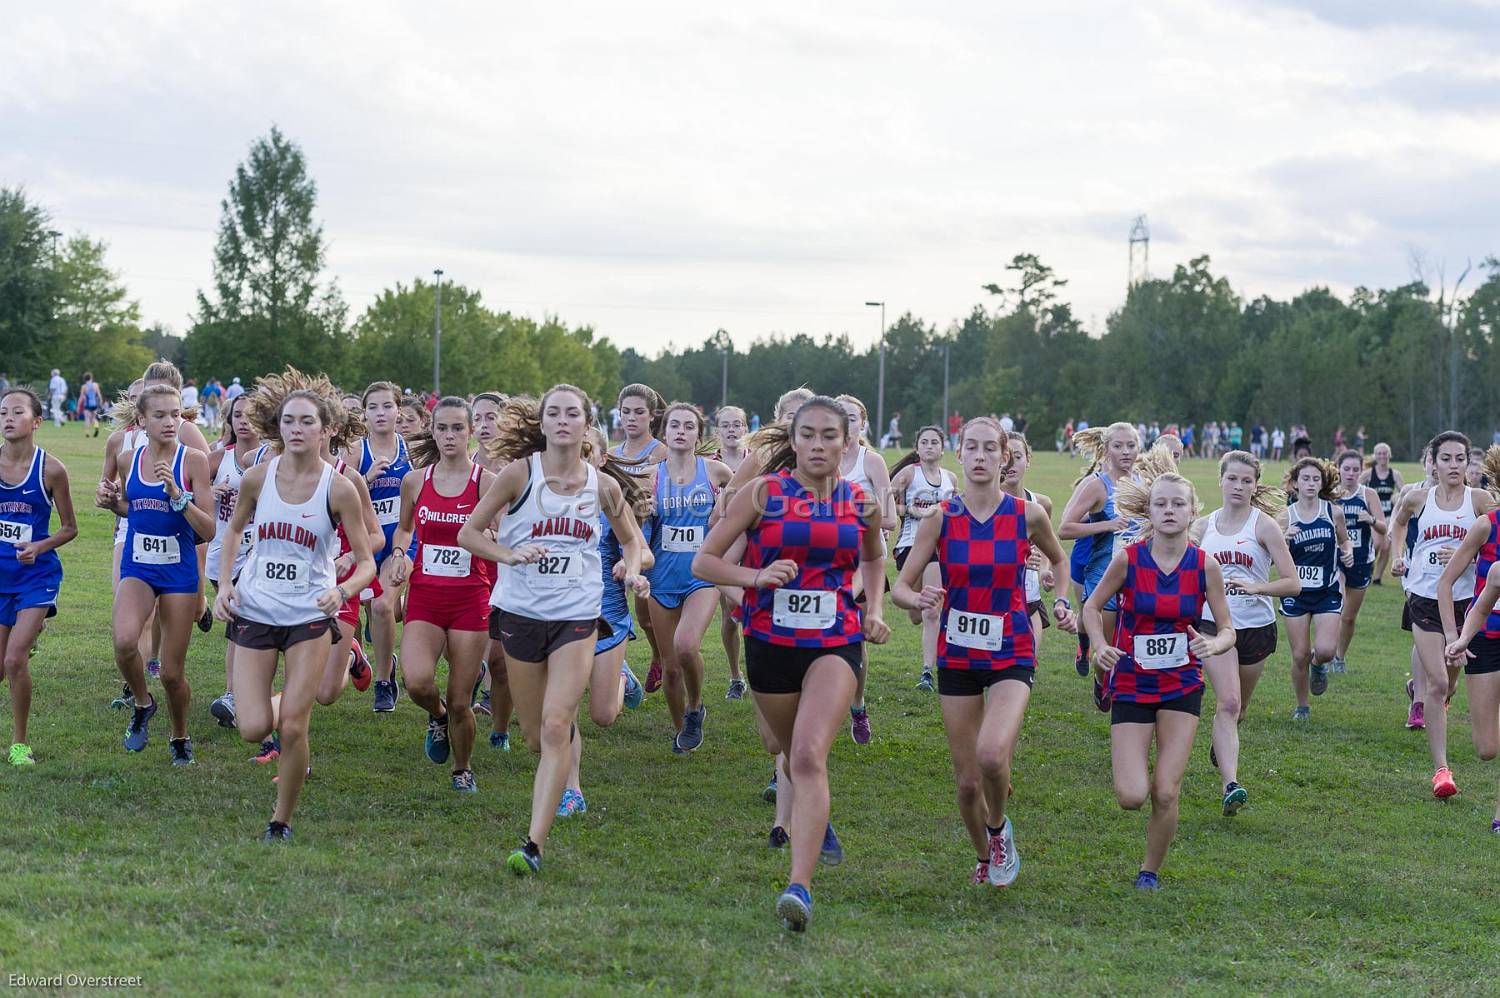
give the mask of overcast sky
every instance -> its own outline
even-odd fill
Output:
[[[12,4],[0,40],[0,185],[23,185],[65,229],[102,237],[147,319],[186,329],[197,288],[207,285],[220,198],[251,141],[276,123],[307,152],[335,275],[356,315],[379,290],[439,267],[501,308],[592,325],[618,343],[648,350],[697,343],[721,326],[741,344],[772,331],[847,332],[870,343],[879,324],[867,298],[944,325],[968,313],[1014,253],[1035,252],[1067,279],[1076,312],[1095,330],[1123,299],[1131,219],[1148,215],[1154,275],[1205,252],[1244,296],[1405,283],[1415,248],[1452,274],[1500,248],[1500,2],[1361,0],[1310,2],[953,3],[561,4],[153,2]]]

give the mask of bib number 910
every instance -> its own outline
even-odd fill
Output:
[[[947,644],[987,651],[1000,651],[1004,643],[1004,617],[999,615],[989,615],[950,609],[945,632]]]
[[[1137,635],[1134,639],[1134,657],[1138,666],[1144,670],[1162,670],[1182,667],[1188,665],[1188,635],[1182,632],[1157,635]]]

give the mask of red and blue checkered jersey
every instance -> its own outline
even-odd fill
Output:
[[[1489,526],[1489,537],[1481,547],[1476,562],[1476,583],[1475,592],[1476,598],[1485,585],[1488,573],[1500,557],[1500,508],[1486,514]],[[1500,609],[1490,613],[1482,629],[1482,634],[1489,639],[1500,639]]]
[[[758,569],[787,558],[801,566],[796,578],[778,588],[745,588],[741,614],[747,635],[772,644],[808,648],[839,647],[863,641],[861,617],[852,594],[852,579],[860,559],[860,543],[866,525],[860,515],[865,495],[859,486],[840,478],[827,501],[817,498],[787,471],[765,477],[764,505],[759,524],[747,532],[747,546],[742,562],[743,566]]]
[[[1026,603],[1025,566],[1030,550],[1024,501],[1005,494],[993,515],[983,522],[976,519],[958,496],[943,501],[942,525],[936,550],[946,592],[938,635],[937,664],[944,669],[997,671],[1012,668],[1035,669],[1035,646]]]
[[[1171,572],[1162,571],[1152,557],[1149,539],[1126,546],[1126,576],[1118,597],[1119,612],[1113,645],[1124,653],[1112,671],[1110,685],[1114,700],[1145,704],[1168,702],[1194,693],[1204,688],[1200,664],[1189,648],[1188,628],[1201,618],[1205,602],[1206,572],[1204,551],[1189,543],[1178,566]]]

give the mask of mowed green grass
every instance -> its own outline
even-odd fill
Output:
[[[584,720],[587,814],[558,822],[540,878],[516,881],[502,862],[526,831],[533,758],[477,749],[478,796],[460,797],[421,752],[425,715],[403,698],[395,715],[372,715],[368,692],[313,714],[313,766],[289,849],[258,843],[273,802],[272,769],[249,762],[250,748],[207,716],[208,701],[222,691],[222,634],[194,635],[189,664],[196,767],[169,767],[164,712],[144,754],[121,749],[125,717],[106,706],[119,689],[109,638],[109,517],[91,507],[102,442],[47,428],[40,439],[70,465],[82,536],[66,549],[62,607],[32,664],[34,769],[0,768],[0,968],[6,973],[140,974],[151,990],[175,992],[550,993],[635,991],[851,993],[1161,993],[1188,985],[1259,992],[1493,993],[1500,970],[1500,840],[1487,831],[1500,767],[1474,758],[1464,693],[1453,702],[1451,747],[1461,795],[1434,802],[1424,738],[1403,728],[1409,641],[1397,627],[1399,588],[1373,589],[1346,674],[1314,703],[1312,725],[1295,729],[1284,639],[1244,724],[1241,778],[1252,798],[1238,818],[1223,819],[1204,724],[1185,783],[1180,831],[1154,896],[1133,890],[1147,815],[1120,811],[1111,792],[1108,724],[1072,667],[1073,641],[1049,630],[1020,748],[1011,810],[1024,869],[1007,892],[968,885],[973,856],[958,816],[936,696],[915,692],[919,632],[891,607],[895,638],[872,653],[869,698],[875,740],[863,749],[840,736],[830,760],[834,818],[848,854],[844,866],[819,870],[814,921],[805,936],[785,933],[771,912],[789,857],[764,845],[773,810],[759,798],[770,769],[755,732],[751,703],[725,703],[726,670],[716,628],[708,634],[707,741],[692,757],[673,756],[660,695],[603,733]],[[1052,453],[1039,454],[1028,484],[1062,504],[1078,465]],[[1218,502],[1212,466],[1187,464],[1210,506]],[[649,654],[639,641],[630,657],[643,676]]]

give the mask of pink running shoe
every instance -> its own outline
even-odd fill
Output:
[[[1414,701],[1409,708],[1408,718],[1406,724],[1406,728],[1412,730],[1420,730],[1425,729],[1424,704],[1420,701]]]

